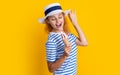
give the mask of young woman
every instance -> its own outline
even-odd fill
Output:
[[[50,72],[54,73],[54,75],[76,75],[77,63],[76,58],[77,50],[77,46],[87,46],[88,44],[88,43],[85,36],[80,27],[77,21],[76,13],[74,11],[70,10],[66,11],[62,11],[62,9],[59,3],[55,3],[51,4],[47,6],[46,7],[44,13],[45,13],[45,17],[39,19],[40,23],[45,23],[48,27],[49,33],[50,31],[48,39],[46,43],[46,52],[47,58],[48,68]],[[73,25],[77,32],[79,37],[77,37],[69,31],[68,26],[66,22],[66,20],[65,16],[68,15]],[[67,42],[67,43],[65,42],[66,40]]]

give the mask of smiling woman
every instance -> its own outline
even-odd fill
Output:
[[[46,18],[45,23],[46,23],[46,25],[48,32],[51,32],[54,26],[52,26],[52,24],[49,24],[55,22],[57,20],[58,23],[56,23],[56,26],[58,30],[59,28],[62,28],[62,30],[64,30],[64,31],[67,34],[70,33],[70,31],[65,14],[63,12],[55,15],[49,16]],[[62,20],[60,22],[58,20]],[[62,22],[61,22],[62,21]]]
[[[63,26],[64,22],[63,14],[61,13],[57,13],[59,14],[55,14],[53,15],[48,17],[48,19],[47,23],[51,25],[53,29],[53,31],[56,31],[63,30]]]
[[[44,14],[45,12],[45,17],[40,19],[39,20],[40,23],[45,23],[47,25],[49,33],[48,39],[46,43],[46,51],[48,68],[50,72],[54,73],[54,75],[76,75],[77,68],[76,64],[77,66],[77,61],[76,57],[77,51],[77,45],[82,46],[87,46],[87,41],[80,27],[79,26],[77,21],[75,12],[71,11],[71,10],[63,12],[61,7],[59,3],[55,3],[48,5],[45,9]],[[78,38],[73,34],[69,31],[69,28],[67,24],[66,17],[64,16],[68,15],[70,19],[73,24],[74,27],[79,35],[78,35],[79,37]]]

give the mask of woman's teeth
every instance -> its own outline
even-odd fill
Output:
[[[57,29],[58,28],[61,27],[61,24],[56,24]]]

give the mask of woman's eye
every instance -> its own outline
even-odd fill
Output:
[[[62,19],[62,16],[60,16],[59,19]]]
[[[53,21],[56,19],[53,19],[55,18],[51,19]]]

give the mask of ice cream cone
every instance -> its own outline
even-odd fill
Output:
[[[63,42],[66,46],[70,43],[69,42],[67,36],[65,33],[61,33]]]
[[[63,39],[64,44],[67,46],[69,43],[68,39],[64,38],[66,39]]]

